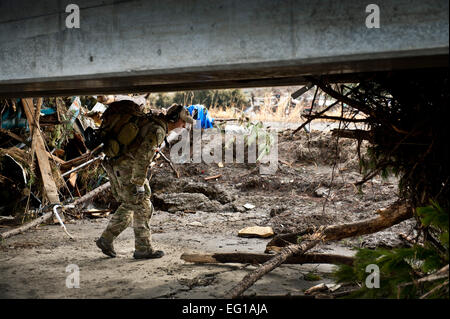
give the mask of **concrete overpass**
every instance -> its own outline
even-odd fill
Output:
[[[448,66],[449,40],[449,0],[348,0],[344,1],[330,0],[313,1],[309,0],[173,0],[155,1],[133,0],[48,0],[38,1],[16,0],[0,0],[0,97],[117,93],[122,92],[146,92],[209,88],[246,87],[303,84],[305,75],[328,74],[338,80],[356,73],[397,69]],[[66,5],[76,3],[80,9],[80,28],[66,28]],[[365,22],[368,15],[366,8],[369,3],[376,3],[380,9],[380,28],[367,28]]]

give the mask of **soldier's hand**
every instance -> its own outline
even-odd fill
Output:
[[[142,184],[142,186],[136,186],[136,191],[134,195],[139,198],[144,198],[146,193],[145,192],[145,188]]]

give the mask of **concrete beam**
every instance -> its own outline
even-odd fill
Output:
[[[47,0],[32,2],[24,0],[0,0],[0,96],[30,96],[152,91],[301,84],[307,74],[330,74],[335,75],[397,69],[448,66],[449,30],[448,26],[449,4],[447,0],[380,0],[376,2],[380,9],[380,29],[366,27],[366,7],[370,2],[358,0],[337,1],[229,0],[152,1],[136,0],[113,1],[109,0]],[[80,9],[80,29],[68,29],[64,23],[68,14],[64,10],[69,3],[76,3]]]

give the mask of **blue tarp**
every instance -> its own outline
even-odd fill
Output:
[[[213,126],[214,119],[210,116],[206,107],[202,105],[192,105],[188,107],[187,108],[191,115],[193,114],[194,110],[198,110],[197,122],[199,127],[197,127],[194,123],[194,127],[198,128],[202,128],[206,129],[214,127]]]
[[[27,128],[28,131],[28,124],[27,119],[22,117],[22,109],[19,105],[16,112],[12,112],[9,107],[4,113],[3,112],[1,124],[1,128],[5,129],[22,128]]]

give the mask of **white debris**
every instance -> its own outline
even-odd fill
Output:
[[[326,284],[326,287],[332,292],[333,292],[339,289],[342,286],[339,284]]]
[[[201,223],[197,221],[195,221],[190,223],[187,225],[192,226],[202,227],[205,226]]]
[[[316,189],[315,192],[314,192],[317,197],[323,197],[328,195],[329,189],[324,187],[320,187]]]
[[[248,203],[247,203],[244,205],[242,206],[248,210],[254,209],[255,207],[255,205]]]
[[[104,113],[105,109],[106,111],[106,106],[104,104],[97,102],[93,108],[92,108],[90,112],[94,113],[98,112],[100,113]]]

